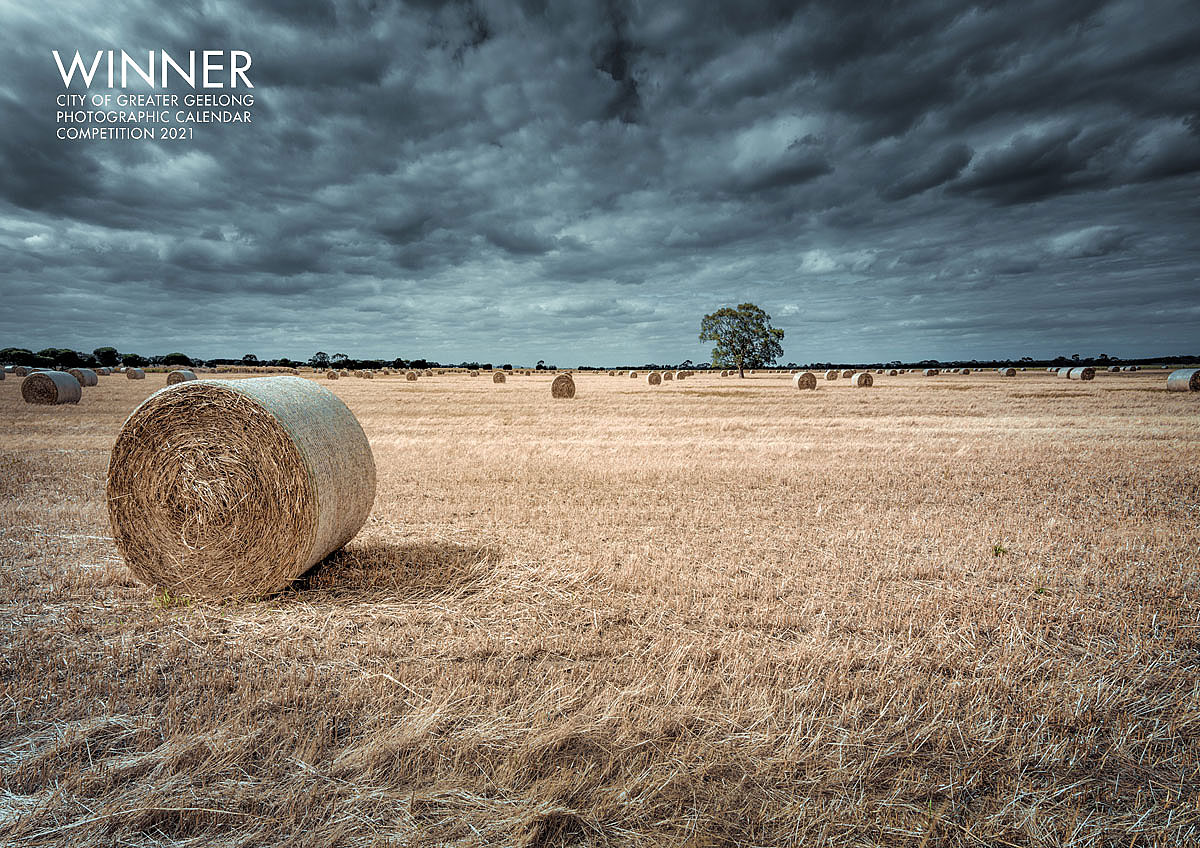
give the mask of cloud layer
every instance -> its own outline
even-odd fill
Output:
[[[1194,2],[1035,2],[1014,7],[947,3],[670,4],[566,3],[211,2],[169,8],[146,0],[122,8],[82,0],[0,9],[9,54],[0,93],[0,333],[3,344],[93,346],[111,342],[127,350],[305,356],[315,351],[576,365],[708,358],[697,336],[700,316],[722,305],[754,300],[787,330],[784,361],[1163,353],[1200,350],[1200,245],[1196,199],[1200,188],[1200,9]],[[63,89],[50,51],[245,49],[253,53],[254,124],[201,127],[187,143],[55,141],[53,98]]]

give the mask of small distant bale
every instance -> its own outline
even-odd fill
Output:
[[[662,374],[659,372],[651,371],[646,375],[647,383],[653,386],[660,385],[662,382]]]
[[[469,376],[474,377],[478,377],[481,373],[477,370],[472,370],[469,372]]]
[[[854,372],[851,370],[842,370],[840,376],[844,379],[849,379],[854,377]]]
[[[824,375],[825,380],[830,381],[839,379],[840,372],[836,370],[827,370]]]
[[[792,379],[794,388],[801,390],[815,390],[817,385],[817,380],[816,375],[811,372],[802,372],[794,375]]]
[[[1072,369],[1068,367],[1064,367],[1057,370],[1057,377],[1064,379],[1069,379],[1070,375]]]
[[[1107,368],[1108,373],[1119,373],[1122,369],[1118,366],[1114,365]]]
[[[53,371],[33,371],[23,378],[21,386],[22,397],[27,404],[50,405],[77,404],[82,396],[82,388],[78,380],[69,373]]]
[[[326,378],[330,380],[335,380],[339,379],[339,373],[335,370],[329,370],[326,374]]]
[[[171,385],[196,380],[197,376],[193,371],[185,369],[180,369],[169,373],[166,381],[167,385]]]
[[[66,371],[76,379],[82,387],[92,387],[98,385],[98,376],[94,370],[85,368],[73,368]]]
[[[33,369],[26,366],[22,366],[18,365],[13,369],[13,373],[17,376],[24,377],[31,373],[32,373]]]
[[[638,378],[639,374],[637,371],[630,370],[628,374],[628,378],[634,379]]]
[[[506,374],[502,371],[495,371],[492,377],[493,383],[498,384],[502,384],[506,382]]]
[[[362,379],[373,380],[374,378],[374,372],[369,370],[362,372]]]
[[[933,368],[927,368],[922,371],[923,376],[930,377],[939,375],[940,372],[939,369]]]
[[[146,375],[144,370],[139,368],[127,368],[125,372],[128,380],[144,380]]]
[[[1068,378],[1072,380],[1089,381],[1095,379],[1095,369],[1091,367],[1078,367],[1069,370]]]
[[[877,369],[875,373],[878,375],[882,375],[885,373],[883,369]]]
[[[997,369],[999,374],[1004,377],[1016,377],[1016,369],[1012,367],[1002,367]]]
[[[1167,389],[1173,391],[1187,391],[1191,392],[1200,391],[1200,369],[1178,369],[1169,374],[1167,380]]]
[[[573,398],[575,395],[575,384],[573,379],[570,374],[563,373],[556,376],[553,381],[551,387],[551,393],[553,398]]]
[[[406,381],[413,382],[418,381],[418,373],[414,370],[410,370],[406,372],[405,377]]]
[[[668,371],[662,372],[662,381],[670,381],[674,379],[674,372]]]
[[[851,376],[851,385],[855,387],[871,387],[873,384],[873,376],[868,372],[859,372]]]
[[[895,369],[891,369],[887,372],[888,376],[898,376],[899,372]]]
[[[426,369],[423,373],[424,376],[429,377],[434,376],[433,373],[434,372],[430,369]]]

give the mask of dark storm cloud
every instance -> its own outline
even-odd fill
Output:
[[[1200,347],[1196,200],[1200,179],[1200,10],[1193,2],[1036,2],[1014,5],[935,2],[652,4],[601,2],[209,2],[169,8],[143,0],[114,17],[103,3],[81,0],[72,7],[7,5],[0,15],[8,56],[0,93],[0,329],[6,343],[190,350],[203,355],[351,353],[570,363],[706,359],[696,335],[699,315],[730,302],[757,301],[788,331],[785,361],[1109,352],[1135,354]],[[203,127],[184,145],[55,141],[53,97],[62,89],[49,51],[245,48],[253,53],[257,102],[251,126]]]

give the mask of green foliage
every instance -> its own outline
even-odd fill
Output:
[[[154,603],[157,608],[164,610],[174,608],[184,608],[190,605],[190,599],[184,596],[173,595],[165,587],[160,594],[156,595]]]
[[[176,365],[191,366],[193,363],[191,359],[183,353],[177,352],[173,352],[166,355],[162,359],[163,365]]]
[[[702,318],[700,341],[711,341],[715,343],[712,353],[712,367],[717,368],[737,368],[740,374],[746,368],[760,368],[773,364],[783,352],[781,341],[784,337],[784,330],[771,327],[770,315],[752,303],[742,303],[735,308],[725,307]]]
[[[100,366],[115,367],[119,361],[119,354],[116,348],[109,346],[105,346],[94,349],[92,353]]]
[[[141,367],[147,365],[148,361],[146,358],[134,353],[121,354],[121,360],[122,364],[128,367]]]
[[[1009,550],[999,543],[993,545],[993,557],[999,557],[1009,553]]]

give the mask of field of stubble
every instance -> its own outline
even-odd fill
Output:
[[[995,375],[877,377],[873,390],[822,381],[817,392],[796,392],[782,377],[698,378],[653,389],[629,378],[579,375],[574,401],[552,401],[547,377],[511,377],[505,386],[466,376],[325,381],[362,421],[379,467],[378,499],[363,532],[291,592],[252,604],[163,603],[129,577],[111,545],[102,494],[109,449],[125,416],[165,379],[102,378],[77,408],[25,407],[14,378],[0,384],[0,844],[129,846],[392,845],[1188,845],[1200,840],[1200,397],[1163,392],[1164,373],[1104,374],[1086,385],[1031,371],[1009,380]]]

